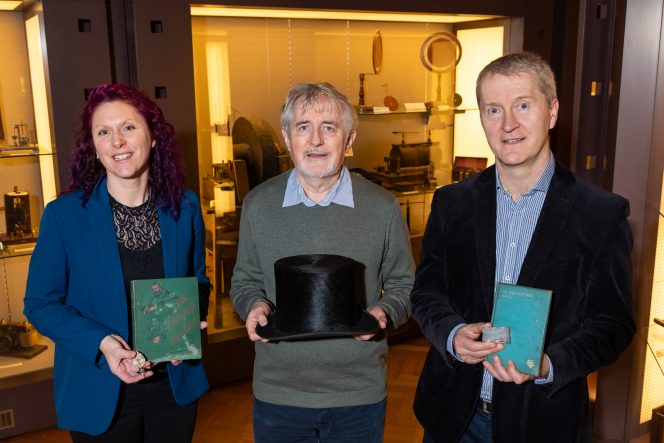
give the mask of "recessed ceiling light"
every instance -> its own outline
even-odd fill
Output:
[[[191,6],[191,16],[247,17],[266,18],[290,18],[313,19],[347,20],[383,21],[406,22],[441,23],[454,23],[495,18],[497,16],[423,13],[410,13],[367,11],[355,11],[307,9],[265,8],[243,8],[220,6]]]

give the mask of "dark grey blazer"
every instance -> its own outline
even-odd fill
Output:
[[[574,177],[572,173],[557,163],[549,189],[519,277],[518,284],[554,290],[544,350],[554,366],[554,381],[551,385],[521,384],[494,382],[492,423],[494,442],[591,442],[591,427],[586,375],[614,361],[630,342],[635,331],[632,310],[631,234],[628,223],[629,205],[624,198],[604,191]],[[496,179],[494,166],[471,178],[436,191],[423,241],[421,258],[412,295],[413,316],[432,345],[419,380],[414,406],[415,414],[427,432],[439,442],[456,442],[473,416],[479,397],[483,370],[481,364],[473,365],[458,362],[446,350],[446,341],[451,330],[458,324],[490,321],[493,303],[495,264]]]

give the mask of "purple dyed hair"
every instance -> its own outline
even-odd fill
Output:
[[[150,191],[150,198],[154,200],[159,207],[168,210],[177,218],[180,211],[180,199],[183,194],[184,177],[181,157],[178,150],[173,126],[166,121],[160,108],[145,94],[133,87],[122,84],[103,84],[95,87],[90,91],[87,103],[82,112],[80,120],[80,127],[76,144],[70,164],[70,173],[71,179],[64,193],[81,190],[83,194],[83,201],[87,202],[95,185],[100,177],[106,174],[106,170],[97,159],[92,137],[92,117],[96,109],[104,103],[122,101],[134,107],[146,121],[155,144],[150,154],[149,165],[148,187]]]

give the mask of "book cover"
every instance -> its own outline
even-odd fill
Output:
[[[149,361],[158,362],[174,360],[200,359],[202,355],[200,328],[198,282],[195,277],[186,277],[182,278],[169,278],[138,280],[131,281],[132,322],[133,330],[133,348],[144,354]]]
[[[497,287],[492,316],[492,326],[497,327],[510,327],[510,342],[504,344],[505,348],[497,353],[487,356],[486,360],[491,362],[494,355],[498,355],[505,366],[509,360],[513,361],[520,372],[527,374],[538,376],[539,374],[552,294],[552,291],[523,286],[498,283]]]

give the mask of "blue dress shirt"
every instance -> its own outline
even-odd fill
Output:
[[[516,284],[534,231],[555,169],[555,162],[552,153],[547,165],[541,176],[531,189],[515,202],[510,195],[505,192],[496,168],[496,199],[497,203],[496,222],[496,258],[495,281],[510,284]],[[484,368],[482,387],[480,395],[482,399],[490,401],[492,396],[493,376]],[[463,361],[454,353],[453,340],[455,335],[459,328],[466,324],[459,324],[451,332],[447,341],[447,349],[456,359]],[[544,384],[553,382],[553,365],[549,362],[549,373],[546,379],[542,378],[534,380],[538,384]]]
[[[327,206],[331,203],[335,203],[341,205],[353,208],[354,204],[352,189],[352,184],[349,171],[346,167],[342,167],[341,173],[339,179],[332,188],[328,194],[324,199],[317,203],[307,197],[300,183],[299,183],[295,169],[292,170],[288,179],[283,202],[281,207],[287,207],[296,205],[302,203],[308,207],[312,207],[316,205],[323,206]]]

